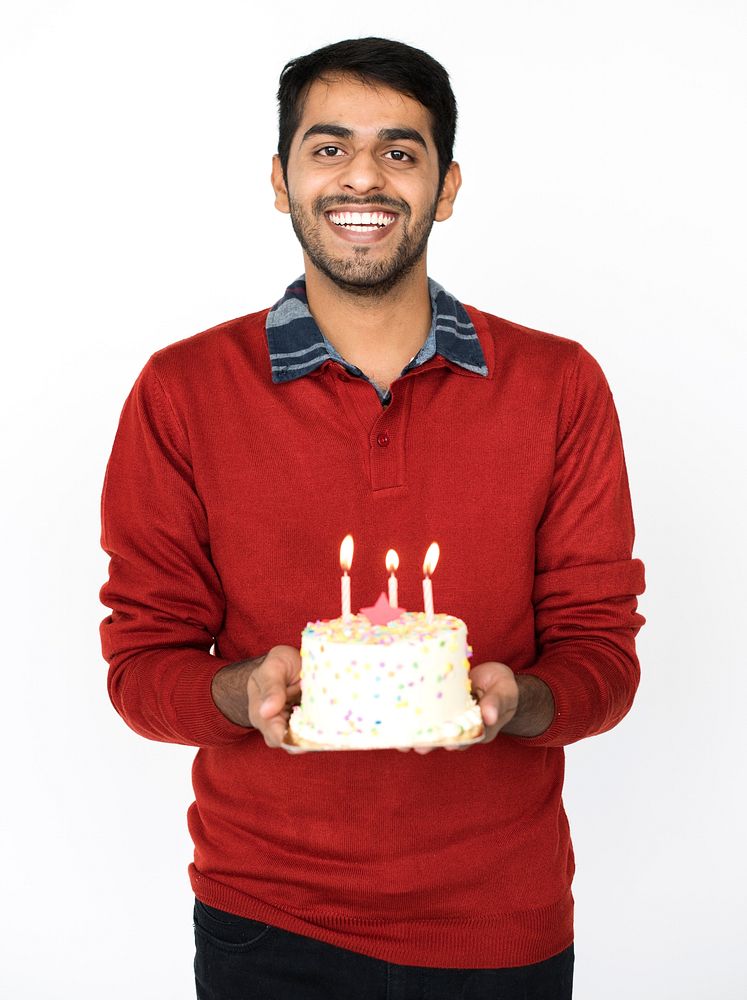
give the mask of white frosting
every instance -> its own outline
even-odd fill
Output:
[[[481,714],[471,695],[466,624],[453,616],[437,614],[429,624],[424,614],[407,613],[386,625],[372,625],[365,616],[356,615],[350,620],[309,623],[302,633],[302,704],[293,711],[289,726],[293,734],[317,745],[354,749],[417,746],[453,740],[481,725]]]

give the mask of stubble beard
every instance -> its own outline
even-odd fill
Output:
[[[385,296],[409,274],[424,255],[435,218],[437,200],[428,213],[411,228],[412,212],[406,204],[380,198],[369,199],[366,204],[396,211],[400,217],[398,223],[403,228],[399,244],[389,257],[377,261],[370,259],[369,247],[351,245],[352,257],[333,257],[325,247],[319,229],[327,224],[323,214],[330,208],[348,205],[354,210],[356,202],[317,198],[312,205],[311,214],[306,213],[299,203],[289,198],[291,220],[294,231],[305,253],[314,266],[344,291],[359,297],[376,298]]]

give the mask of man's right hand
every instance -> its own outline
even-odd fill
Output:
[[[291,710],[300,700],[300,677],[301,663],[299,650],[290,646],[280,645],[272,648],[265,656],[229,665],[216,673],[213,679],[211,692],[215,704],[228,719],[236,724],[257,729],[269,747],[286,747],[283,741],[286,734]],[[298,748],[290,747],[291,752],[299,752]]]

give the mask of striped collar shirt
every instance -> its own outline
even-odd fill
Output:
[[[351,374],[371,381],[362,371],[342,358],[318,327],[308,307],[305,279],[303,274],[287,288],[283,297],[270,309],[266,321],[266,333],[272,367],[272,380],[277,383],[287,382],[307,375],[329,360],[338,362]],[[430,277],[428,281],[432,307],[432,324],[423,346],[403,370],[402,374],[417,368],[437,354],[468,371],[487,376],[488,370],[476,331],[463,305]],[[390,392],[372,383],[384,405],[390,401]]]

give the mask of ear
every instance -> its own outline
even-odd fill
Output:
[[[280,158],[278,154],[274,154],[272,160],[271,182],[275,195],[275,206],[277,210],[286,214],[290,214],[289,197],[282,169]]]
[[[462,182],[460,169],[459,165],[456,161],[452,161],[445,176],[443,184],[437,203],[435,217],[435,221],[443,221],[447,219],[452,215],[453,209],[453,205]]]

